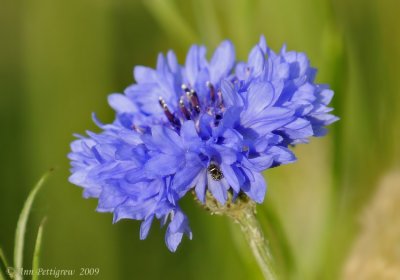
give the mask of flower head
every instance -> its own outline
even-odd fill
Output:
[[[207,192],[221,204],[225,204],[230,195],[234,201],[240,195],[245,195],[257,203],[263,203],[266,191],[266,184],[262,175],[264,170],[295,161],[295,157],[288,146],[307,142],[310,136],[323,136],[326,132],[325,126],[339,119],[330,113],[331,108],[327,107],[334,93],[328,87],[314,82],[316,70],[311,67],[305,53],[287,52],[284,47],[278,55],[267,47],[265,40],[262,36],[260,42],[251,50],[247,62],[236,61],[233,45],[228,41],[222,42],[208,62],[206,58],[206,47],[193,45],[190,49],[184,65],[178,64],[175,54],[171,51],[165,56],[159,55],[156,69],[139,66],[135,67],[134,74],[136,83],[127,88],[123,94],[111,94],[108,100],[110,105],[116,112],[116,120],[111,124],[104,125],[95,119],[102,131],[99,135],[88,131],[88,137],[80,137],[72,143],[70,157],[72,164],[70,182],[84,188],[84,196],[99,198],[98,212],[113,212],[115,222],[124,218],[142,220],[140,235],[142,239],[146,237],[155,216],[162,224],[169,223],[166,234],[166,242],[169,249],[175,251],[184,234],[192,235],[185,216],[179,206],[179,200],[193,189],[200,202],[205,203]]]

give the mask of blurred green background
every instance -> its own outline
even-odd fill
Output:
[[[100,268],[100,275],[92,279],[261,279],[261,275],[240,233],[227,218],[210,216],[188,197],[182,205],[189,217],[194,236],[193,241],[184,240],[175,254],[169,252],[164,244],[164,232],[154,225],[147,240],[139,241],[139,222],[123,221],[112,225],[112,215],[95,213],[96,201],[82,199],[81,190],[67,182],[69,163],[66,157],[73,132],[82,133],[87,129],[98,131],[91,119],[91,112],[96,112],[104,122],[113,120],[113,113],[106,103],[106,96],[113,92],[122,92],[132,81],[133,65],[154,66],[158,52],[174,49],[182,63],[191,43],[204,43],[212,51],[223,38],[234,41],[239,59],[246,59],[247,53],[262,33],[275,51],[286,42],[289,49],[306,52],[319,71],[318,82],[330,84],[336,93],[333,106],[341,120],[330,128],[329,136],[295,148],[299,159],[297,163],[266,172],[269,188],[265,204],[258,207],[258,214],[275,250],[278,262],[290,279],[339,279],[347,256],[359,232],[358,216],[373,196],[380,178],[400,164],[400,17],[400,2],[395,0],[305,0],[301,1],[289,0],[136,0],[1,0],[0,5],[0,145],[2,149],[0,159],[0,244],[6,252],[8,258],[12,260],[13,238],[17,219],[24,200],[36,180],[50,167],[58,168],[39,195],[28,226],[26,267],[30,267],[30,258],[39,221],[44,216],[48,217],[45,231],[41,266],[47,268],[76,269],[90,267]]]

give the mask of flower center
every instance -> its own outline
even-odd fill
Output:
[[[206,85],[209,91],[209,100],[206,99],[201,102],[197,93],[194,89],[185,84],[180,85],[183,92],[183,95],[179,98],[178,105],[179,110],[175,112],[171,111],[166,102],[160,95],[159,100],[159,104],[163,110],[166,117],[171,125],[178,131],[179,131],[184,120],[191,120],[198,121],[201,114],[204,113],[208,114],[214,118],[214,125],[217,126],[222,118],[223,107],[222,96],[220,91],[217,92],[215,88],[212,83],[208,82],[207,81]]]

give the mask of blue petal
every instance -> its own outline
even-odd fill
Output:
[[[113,211],[115,207],[119,206],[122,203],[126,200],[127,196],[120,191],[117,187],[110,185],[108,185],[104,187],[103,188],[99,198],[98,204],[97,211],[102,212],[106,212]]]
[[[210,80],[209,70],[206,68],[202,68],[199,72],[196,79],[195,84],[193,85],[196,90],[197,93],[200,101],[201,102],[207,103],[210,99],[209,86],[208,88],[207,84]]]
[[[193,182],[203,168],[202,164],[201,164],[200,160],[196,154],[189,154],[187,155],[186,156],[186,165],[180,170],[178,170],[173,179],[172,184],[173,187],[177,192],[186,191],[193,187]]]
[[[248,68],[246,63],[242,62],[238,62],[236,65],[235,70],[236,77],[240,80],[246,80],[248,77]]]
[[[87,171],[83,169],[83,170],[81,169],[76,171],[70,176],[69,177],[69,182],[76,185],[81,186],[85,184],[86,179],[87,175]]]
[[[224,177],[235,192],[238,193],[240,190],[240,184],[239,179],[237,175],[231,166],[226,164],[221,164],[221,170],[224,175]]]
[[[253,172],[253,175],[255,180],[253,181],[249,181],[243,188],[244,192],[252,199],[258,203],[262,203],[265,197],[266,191],[266,183],[262,175],[263,174],[261,174],[257,172]]]
[[[257,45],[252,49],[252,50],[249,55],[248,60],[248,66],[251,67],[252,71],[252,75],[257,76],[259,76],[262,72],[264,68],[265,63],[264,54],[261,48]]]
[[[187,55],[186,60],[185,68],[188,80],[191,85],[194,85],[197,79],[200,69],[204,67],[205,63],[205,55],[206,51],[205,47],[201,46],[193,45],[190,49]]]
[[[192,148],[198,148],[202,143],[202,142],[197,132],[194,122],[190,120],[191,121],[185,121],[182,126],[181,129],[181,135],[185,144],[187,148],[187,149]]]
[[[142,220],[151,213],[151,212],[155,207],[155,201],[151,200],[146,200],[148,201],[139,201],[141,202],[133,201],[128,201],[121,205],[117,207],[114,211],[113,223],[115,223],[123,219],[127,219]]]
[[[180,69],[180,67],[177,60],[175,53],[172,51],[168,51],[167,56],[168,63],[170,70],[174,73],[178,73]]]
[[[233,149],[216,144],[212,144],[207,148],[210,148],[205,150],[211,158],[215,158],[220,162],[227,163],[225,164],[230,164],[234,163],[237,159],[237,152]]]
[[[139,83],[147,83],[154,82],[155,72],[155,70],[151,68],[143,66],[137,66],[135,67],[134,68],[134,77],[138,84]]]
[[[273,78],[280,79],[284,80],[289,79],[290,73],[290,68],[289,64],[285,63],[281,63],[277,65],[275,65],[276,69],[274,69],[275,73],[275,77]]]
[[[234,106],[230,106],[224,113],[223,118],[220,123],[220,127],[221,126],[224,128],[235,128],[236,125],[240,118],[240,114],[243,110],[243,107]]]
[[[255,119],[259,118],[259,115],[270,106],[272,101],[274,98],[274,90],[273,86],[269,83],[256,83],[251,85],[248,92],[246,96],[246,104],[245,109],[241,115],[241,123],[248,123]]]
[[[86,198],[98,198],[101,193],[101,188],[99,187],[94,187],[96,186],[89,188],[85,188],[83,193],[83,197]]]
[[[194,181],[195,187],[195,191],[198,199],[204,204],[205,202],[206,187],[207,173],[206,169],[202,169],[204,170],[200,172]]]
[[[118,136],[126,142],[127,144],[135,146],[140,144],[143,143],[140,137],[140,134],[137,133],[131,130],[121,130],[118,132]]]
[[[310,122],[302,118],[299,118],[294,121],[284,126],[283,130],[286,135],[292,139],[305,138],[309,137],[313,135],[313,131]]]
[[[187,219],[185,215],[179,210],[177,210],[173,215],[172,221],[170,223],[167,229],[166,235],[165,238],[166,244],[169,249],[171,252],[175,252],[182,239],[184,232],[188,235],[190,240],[192,238],[192,234],[190,228],[189,228]]]
[[[160,192],[165,186],[164,184],[156,183],[153,179],[153,182],[146,178],[146,180],[144,180],[132,183],[124,180],[120,180],[118,181],[119,185],[119,189],[123,192],[131,199],[136,201],[140,201],[148,199],[154,197],[158,196]]]
[[[176,132],[169,128],[162,126],[153,126],[151,130],[152,134],[151,136],[146,134],[141,137],[143,141],[149,149],[153,150],[157,150],[162,152],[166,154],[175,155],[181,151],[180,147],[182,146],[182,140]]]
[[[291,101],[299,101],[297,102],[307,101],[311,103],[312,102],[316,100],[315,91],[315,86],[311,85],[310,83],[306,83],[297,89],[298,90],[294,93],[292,99],[291,97]]]
[[[140,104],[142,105],[148,101],[152,101],[154,97],[151,93],[157,89],[159,89],[158,88],[157,84],[153,83],[145,83],[143,84],[135,84],[130,86],[124,90],[124,94],[128,97],[135,101],[135,103]],[[158,109],[163,110],[158,106],[157,105]]]
[[[252,168],[253,167],[251,163],[245,158],[243,158],[242,161],[242,166],[241,170],[248,181],[253,182],[255,181],[255,178],[253,172],[248,168]]]
[[[126,172],[125,179],[130,183],[135,183],[147,179],[146,173],[144,172],[143,168],[138,168],[134,169],[128,170]]]
[[[124,112],[130,113],[137,112],[138,110],[136,106],[129,98],[124,95],[120,94],[112,94],[108,96],[108,102],[109,104],[116,112],[121,113],[126,113]]]
[[[237,130],[233,129],[227,129],[222,133],[223,140],[221,143],[221,145],[227,148],[229,148],[236,151],[237,152],[242,152],[243,142],[243,137]]]
[[[212,117],[208,114],[202,114],[199,119],[199,133],[202,138],[207,139],[212,135],[212,130],[211,125],[214,121],[214,118]]]
[[[325,136],[328,132],[328,129],[325,128],[320,126],[313,126],[314,136],[319,137]]]
[[[266,40],[263,34],[262,36],[261,34],[260,39],[258,45],[265,55],[266,52],[267,54],[267,45]]]
[[[235,52],[233,44],[229,41],[223,41],[218,47],[214,53],[210,62],[210,69],[211,81],[214,85],[218,84],[221,79],[229,74],[231,71],[235,61]]]
[[[167,69],[168,69],[167,63],[166,63],[164,55],[161,53],[159,53],[157,57],[157,61],[156,70],[157,72],[162,73]]]
[[[243,106],[243,102],[241,98],[235,89],[233,84],[227,80],[223,80],[221,83],[221,90],[224,104],[226,107],[237,106]]]
[[[270,133],[275,130],[280,128],[291,122],[294,118],[295,117],[290,117],[292,118],[284,118],[275,120],[267,119],[261,119],[255,120],[258,122],[255,122],[248,126],[256,132],[258,136],[263,136]]]
[[[145,165],[145,169],[147,173],[152,175],[163,176],[173,174],[181,168],[185,161],[181,161],[185,158],[182,158],[178,155],[176,155],[158,154],[149,159],[147,163]]]
[[[172,233],[168,231],[166,232],[165,241],[168,248],[171,252],[175,252],[178,246],[181,242],[183,235],[183,233],[181,232]]]
[[[269,155],[263,155],[248,160],[253,166],[253,170],[260,172],[267,169],[271,167],[273,163],[273,157]]]
[[[268,154],[269,154],[273,155],[274,159],[274,161],[280,164],[284,164],[291,163],[297,160],[293,152],[287,148],[279,146],[274,146],[269,149]]]
[[[269,107],[268,110],[263,110],[257,117],[255,121],[256,122],[261,121],[259,120],[265,121],[272,120],[291,119],[295,113],[295,111],[294,110],[282,107]]]
[[[334,94],[334,92],[332,90],[328,89],[324,89],[319,93],[320,97],[320,102],[325,105],[328,105],[330,102]]]
[[[147,238],[154,216],[155,215],[150,215],[152,216],[146,217],[146,219],[141,223],[140,230],[140,239],[143,240]]]
[[[312,118],[309,119],[311,119],[313,124],[326,125],[333,124],[331,123],[335,122],[339,120],[339,118],[331,114],[315,114],[317,115],[312,115]]]
[[[227,190],[229,189],[229,185],[224,178],[218,181],[214,180],[208,172],[207,174],[208,184],[208,188],[212,195],[216,198],[219,203],[224,204],[226,204],[225,203],[227,199]]]

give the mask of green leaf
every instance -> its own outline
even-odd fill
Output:
[[[29,214],[34,200],[39,190],[42,186],[46,180],[52,170],[50,170],[41,177],[30,193],[24,205],[19,217],[16,230],[14,250],[14,267],[17,269],[23,267],[23,256],[24,240],[26,229]],[[16,280],[21,280],[22,278],[20,275],[16,274],[15,277]]]
[[[44,218],[41,222],[40,226],[38,230],[35,246],[33,258],[32,268],[33,272],[32,280],[38,280],[39,278],[37,273],[39,268],[39,260],[41,249],[41,247],[43,232],[44,225],[46,221],[46,218]]]

